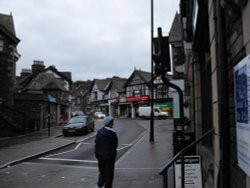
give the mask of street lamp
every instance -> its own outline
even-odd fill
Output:
[[[150,38],[151,42],[151,101],[150,106],[151,104],[151,109],[150,126],[150,142],[154,142],[154,113],[153,109],[154,93],[153,87],[154,81],[154,73],[153,56],[153,45],[154,29],[154,2],[155,1],[151,0],[151,12],[150,10],[151,14],[151,40]]]

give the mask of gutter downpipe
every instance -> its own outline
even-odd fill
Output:
[[[227,60],[226,45],[225,32],[226,34],[225,26],[225,22],[224,11],[220,5],[220,1],[216,1],[216,9],[217,19],[215,19],[216,24],[217,38],[216,37],[217,47],[216,51],[217,53],[217,64],[220,68],[219,72],[218,81],[220,89],[219,92],[219,124],[220,144],[221,152],[220,171],[219,181],[217,185],[222,188],[226,188],[230,187],[230,158],[229,160],[230,152],[230,134],[229,115],[228,111],[229,107],[228,100],[229,102],[228,89],[228,77]]]

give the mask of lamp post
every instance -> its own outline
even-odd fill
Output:
[[[150,142],[154,142],[154,113],[153,109],[154,93],[153,85],[154,83],[154,73],[153,56],[153,45],[154,29],[154,4],[153,0],[151,0],[151,7],[150,5],[151,11],[150,10],[151,14],[151,40],[150,38],[151,42],[151,101],[150,106],[151,104],[151,109],[150,126]]]

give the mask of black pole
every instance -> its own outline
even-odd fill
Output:
[[[221,185],[219,185],[223,188],[226,188],[230,186],[230,158],[227,156],[230,156],[230,141],[229,110],[228,111],[229,107],[228,100],[229,102],[228,87],[228,78],[227,71],[228,73],[227,61],[227,57],[226,48],[227,50],[225,35],[226,28],[225,27],[225,16],[224,9],[221,7],[219,2],[216,2],[216,12],[217,16],[216,23],[216,27],[218,35],[217,39],[216,37],[217,43],[217,47],[218,59],[217,57],[218,64],[220,68],[219,81],[219,83],[221,87],[219,91],[220,96],[219,99],[220,100],[219,107],[220,112],[219,115],[219,130],[221,137],[220,135],[221,157],[221,172],[220,176],[221,180]]]
[[[154,70],[153,61],[153,37],[154,33],[153,29],[154,29],[153,15],[154,15],[153,11],[154,7],[153,4],[154,6],[153,0],[151,0],[151,104],[150,102],[151,109],[150,126],[150,142],[154,142],[154,113],[153,108],[154,94],[154,90],[153,86],[154,82],[154,77],[153,68]]]

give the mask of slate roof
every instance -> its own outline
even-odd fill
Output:
[[[50,70],[56,73],[67,80],[72,83],[72,76],[71,72],[60,72],[55,68],[56,67],[52,65],[50,66],[49,67],[45,69],[45,71],[48,70]]]
[[[90,89],[91,91],[93,87],[95,83],[96,83],[96,84],[98,88],[98,90],[103,91],[101,92],[106,92],[112,85],[113,84],[115,88],[116,88],[118,92],[124,91],[124,88],[123,87],[127,80],[126,78],[122,78],[115,76],[111,78],[101,79],[94,79],[92,83],[92,85]]]
[[[179,42],[182,41],[182,30],[181,21],[181,17],[179,13],[176,13],[175,16],[174,20],[171,27],[169,34],[169,43]]]
[[[134,70],[134,71],[126,82],[125,81],[124,87],[126,87],[131,81],[135,75],[139,75],[142,80],[147,83],[149,83],[151,79],[151,73],[149,72],[144,71],[140,70]]]
[[[28,85],[28,86],[24,88],[25,91],[32,90],[37,90],[35,91],[47,89],[48,90],[58,90],[65,91],[67,90],[63,87],[63,83],[60,79],[54,78],[56,77],[52,74],[44,73],[40,73],[33,79],[31,81]]]
[[[95,82],[97,86],[100,91],[104,91],[108,88],[106,88],[110,81],[110,78],[105,78],[107,79],[95,79],[94,82]]]
[[[127,80],[126,78],[113,77],[112,80],[112,82],[119,93],[120,92],[125,91],[125,88],[123,87]]]
[[[149,72],[138,70],[136,70],[137,72],[142,78],[143,79],[147,82],[149,82],[151,79],[151,73]]]
[[[76,86],[73,90],[72,88],[72,96],[84,96],[86,93],[87,92],[89,91],[87,90],[82,86],[81,85],[77,87]]]
[[[18,43],[20,40],[16,37],[15,26],[14,28],[14,23],[12,15],[10,15],[0,14],[0,30],[6,35],[10,38],[16,43]]]
[[[13,19],[12,15],[10,15],[0,14],[0,24],[1,24],[10,32],[15,36],[16,35],[14,25]]]

